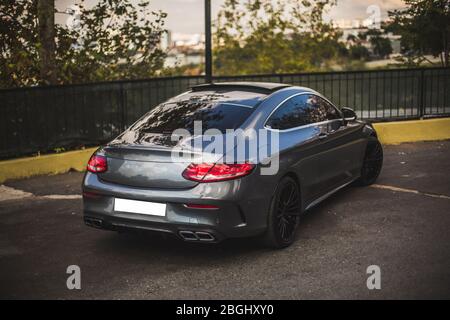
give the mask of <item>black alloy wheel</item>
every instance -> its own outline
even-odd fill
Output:
[[[361,186],[366,186],[374,183],[380,174],[383,162],[383,151],[381,143],[377,140],[369,141],[367,146],[364,160],[363,165],[361,171],[361,177],[357,180],[357,184]]]
[[[280,181],[273,199],[270,210],[268,220],[268,227],[264,237],[266,244],[274,248],[283,248],[289,246],[294,241],[299,222],[299,218],[301,210],[300,191],[296,182],[292,177],[285,177]]]

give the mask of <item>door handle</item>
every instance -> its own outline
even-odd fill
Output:
[[[318,136],[319,139],[322,140],[328,137],[328,134],[326,133],[320,133]]]

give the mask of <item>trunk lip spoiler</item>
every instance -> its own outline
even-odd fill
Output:
[[[100,154],[108,158],[120,160],[145,162],[166,163],[170,162],[177,163],[185,163],[189,164],[197,161],[195,160],[201,157],[205,158],[204,162],[215,163],[221,160],[224,156],[223,154],[219,154],[213,155],[200,151],[193,150],[180,148],[171,147],[156,147],[136,145],[123,145],[119,146],[105,146]],[[171,161],[163,161],[160,159],[145,159],[147,155],[141,154],[142,159],[131,157],[126,151],[138,151],[136,152],[154,151],[156,157],[161,156],[166,156],[174,152],[184,152],[187,154],[191,155],[191,159],[184,159],[180,156],[179,161],[173,161],[172,157],[170,157]]]

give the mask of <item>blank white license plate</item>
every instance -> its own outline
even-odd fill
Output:
[[[115,198],[114,205],[114,211],[134,213],[149,215],[160,216],[165,216],[166,210],[166,204],[160,203],[133,200],[125,199]]]

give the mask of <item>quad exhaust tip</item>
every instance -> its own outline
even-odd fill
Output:
[[[208,232],[199,231],[195,231],[183,230],[178,232],[180,233],[179,234],[182,239],[186,241],[194,241],[211,242],[216,241],[216,239],[214,235]],[[84,221],[86,225],[92,227],[102,229],[104,228],[103,221],[100,219],[93,218],[89,217],[84,217]]]
[[[92,227],[99,228],[103,228],[103,221],[101,219],[97,219],[88,217],[85,217],[84,220],[85,224]]]
[[[216,239],[211,233],[207,232],[198,231],[194,231],[182,230],[184,231],[179,231],[179,235],[181,236],[183,240],[188,241],[204,241],[206,242],[215,241]]]

